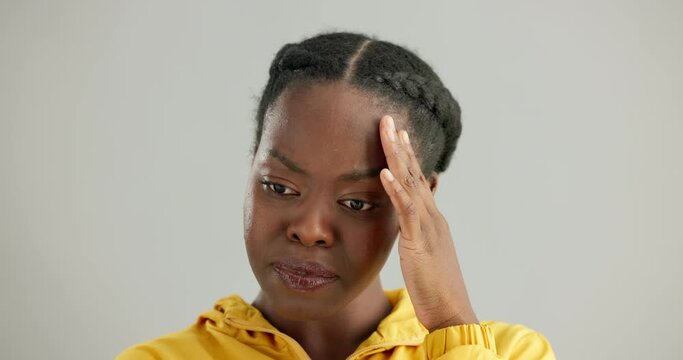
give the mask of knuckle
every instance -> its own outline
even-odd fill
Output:
[[[416,186],[416,182],[414,176],[409,172],[410,173],[403,177],[403,181],[404,185],[410,188],[415,188]]]
[[[401,195],[404,191],[403,187],[399,186],[395,186],[397,187],[394,187],[394,193],[397,195]]]
[[[415,239],[403,242],[400,246],[409,251],[410,255],[410,261],[419,262],[428,262],[434,250],[432,245],[420,238]],[[408,260],[408,259],[401,256],[402,260]]]
[[[407,203],[405,207],[405,214],[411,216],[413,216],[417,214],[417,207],[415,203],[411,201],[412,202]]]

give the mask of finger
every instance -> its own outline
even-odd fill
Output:
[[[397,132],[393,119],[389,116],[384,116],[381,122],[382,145],[389,169],[401,183],[407,192],[411,194],[415,193],[422,194],[426,191],[429,191],[429,185],[423,174],[411,145],[408,137],[408,133],[404,130]]]
[[[402,185],[407,192],[411,194],[419,190],[419,178],[416,174],[420,167],[411,166],[410,158],[405,146],[402,142],[396,129],[393,119],[389,116],[382,117],[380,128],[381,138],[382,145],[389,169]]]
[[[380,173],[380,178],[383,186],[397,212],[402,237],[408,240],[412,240],[417,238],[420,231],[420,220],[418,204],[408,195],[402,185],[396,179],[389,169],[383,169]]]
[[[418,183],[420,192],[423,195],[427,193],[431,196],[431,191],[430,187],[429,182],[424,175],[422,171],[421,166],[416,156],[412,145],[409,138],[408,132],[405,130],[399,130],[398,137],[401,141],[401,145],[406,154],[407,158],[407,170],[411,176],[415,177]]]
[[[410,141],[409,136],[406,130],[400,130],[398,136],[407,155],[409,164],[407,168],[408,176],[412,176],[416,178],[418,193],[424,202],[430,214],[436,209],[436,205],[434,199],[429,180],[424,175],[421,169],[421,166],[417,158],[413,147]]]

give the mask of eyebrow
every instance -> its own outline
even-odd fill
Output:
[[[339,177],[341,180],[348,181],[358,181],[371,178],[378,177],[382,169],[380,168],[370,168],[372,169],[355,170],[347,174],[344,174]]]
[[[345,181],[358,181],[370,178],[378,177],[382,169],[383,168],[370,168],[368,169],[354,170],[349,173],[340,175],[338,179]],[[267,152],[270,156],[276,159],[289,169],[294,172],[304,175],[308,175],[308,172],[302,168],[293,161],[275,149],[271,149]]]
[[[308,175],[308,173],[291,160],[276,150],[271,148],[268,152],[269,155],[274,158],[280,161],[281,163],[294,172],[299,173],[304,175]]]

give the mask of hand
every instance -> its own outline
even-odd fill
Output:
[[[449,326],[478,322],[468,298],[449,227],[445,219],[436,207],[429,179],[425,178],[405,130],[397,132],[393,120],[390,116],[384,116],[380,122],[380,131],[381,141],[388,165],[388,169],[383,169],[380,174],[381,182],[398,214],[400,233],[398,247],[401,268],[405,283],[419,321],[430,331]]]

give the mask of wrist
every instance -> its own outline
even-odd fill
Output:
[[[423,323],[423,325],[430,333],[437,330],[448,327],[453,326],[457,326],[471,324],[478,324],[479,322],[476,315],[470,306],[469,308],[444,317]]]

